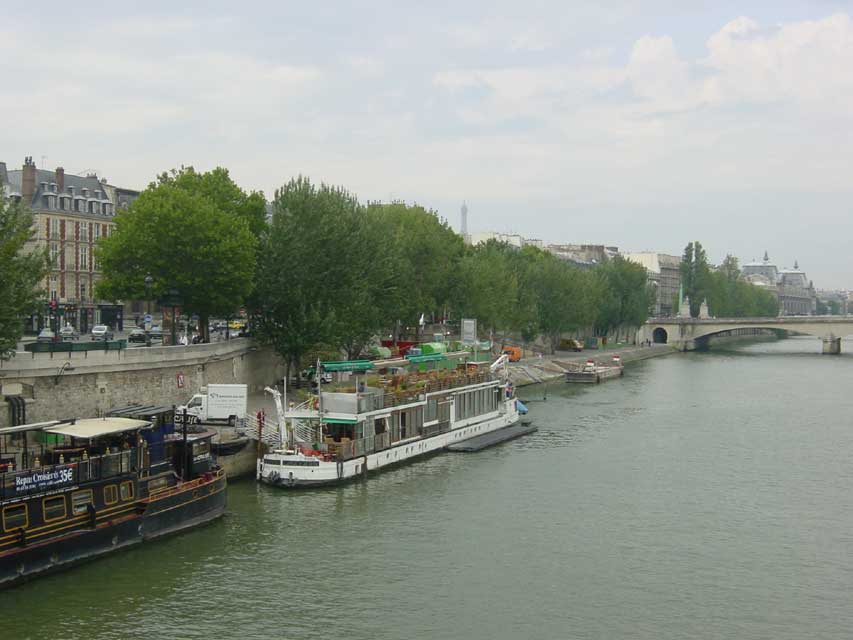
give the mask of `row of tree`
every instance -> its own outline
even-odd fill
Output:
[[[779,302],[773,292],[750,283],[743,278],[736,256],[728,255],[718,267],[714,268],[708,262],[705,250],[699,242],[691,242],[686,246],[683,256],[681,266],[682,287],[685,295],[689,297],[691,316],[696,318],[699,314],[699,308],[703,300],[707,301],[709,314],[716,317],[773,317],[779,314]]]
[[[494,241],[470,247],[433,211],[401,202],[363,204],[347,190],[297,177],[276,191],[269,220],[264,194],[244,192],[221,167],[204,174],[185,168],[158,176],[128,209],[115,216],[116,232],[102,239],[95,251],[103,276],[94,292],[100,299],[164,299],[178,294],[184,313],[199,315],[201,331],[206,333],[210,317],[231,317],[238,309],[247,308],[258,336],[273,345],[289,365],[300,365],[305,355],[324,347],[357,356],[377,337],[418,325],[421,317],[451,319],[477,317],[480,327],[499,337],[514,336],[531,343],[541,336],[554,348],[564,333],[592,331],[597,336],[639,326],[646,320],[655,298],[643,267],[617,257],[590,269],[581,269],[535,247],[514,248]],[[713,315],[776,315],[772,295],[745,282],[730,255],[719,269],[711,269],[700,243],[689,243],[682,264],[683,284],[697,315],[700,301],[707,298]],[[49,265],[45,253],[21,251],[30,236],[31,216],[20,206],[0,201],[0,222],[4,299],[21,300],[0,310],[17,318],[0,318],[0,327],[14,327],[22,314],[32,312],[40,301],[37,287]],[[11,350],[19,334],[0,335],[0,349]]]
[[[273,345],[289,365],[299,365],[305,355],[325,346],[345,350],[350,357],[360,354],[377,335],[397,331],[400,326],[417,326],[421,316],[443,318],[477,317],[482,328],[497,334],[515,334],[530,342],[544,334],[554,347],[562,333],[590,329],[601,335],[619,327],[638,326],[646,319],[652,299],[644,268],[617,258],[590,271],[580,270],[533,246],[517,250],[496,241],[470,248],[434,211],[400,202],[363,204],[347,190],[297,177],[277,190],[267,222],[263,195],[243,192],[222,168],[203,174],[184,168],[158,177],[128,209],[115,217],[117,232],[103,240],[96,251],[104,274],[96,294],[106,299],[160,298],[177,289],[185,312],[199,314],[202,331],[210,317],[230,315],[243,306],[249,310],[257,336]],[[144,280],[149,274],[153,283],[147,288]]]

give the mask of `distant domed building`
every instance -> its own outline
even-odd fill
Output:
[[[813,315],[816,311],[816,293],[812,283],[800,269],[796,260],[793,269],[785,269],[779,270],[770,260],[766,250],[763,260],[744,264],[741,271],[745,280],[757,286],[764,287],[772,291],[779,301],[780,315]]]

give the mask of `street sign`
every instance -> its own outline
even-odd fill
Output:
[[[475,344],[477,341],[477,319],[462,319],[461,338],[463,343],[469,345]]]
[[[178,372],[176,376],[177,387],[180,389],[184,388],[184,375],[182,372]]]
[[[149,314],[145,314],[143,319],[145,323],[151,323],[152,321],[152,316]]]

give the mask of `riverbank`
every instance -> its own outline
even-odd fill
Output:
[[[568,365],[575,363],[582,363],[590,359],[603,363],[609,363],[614,354],[618,354],[624,364],[636,361],[678,353],[678,351],[666,344],[654,344],[650,346],[625,346],[618,349],[598,350],[591,350],[580,352],[557,352],[552,355],[524,359],[517,363],[512,363],[509,368],[511,381],[517,387],[540,383],[563,378]]]

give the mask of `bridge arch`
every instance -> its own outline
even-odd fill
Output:
[[[655,344],[667,344],[668,340],[668,334],[666,330],[662,327],[657,327],[653,330],[652,339]]]

